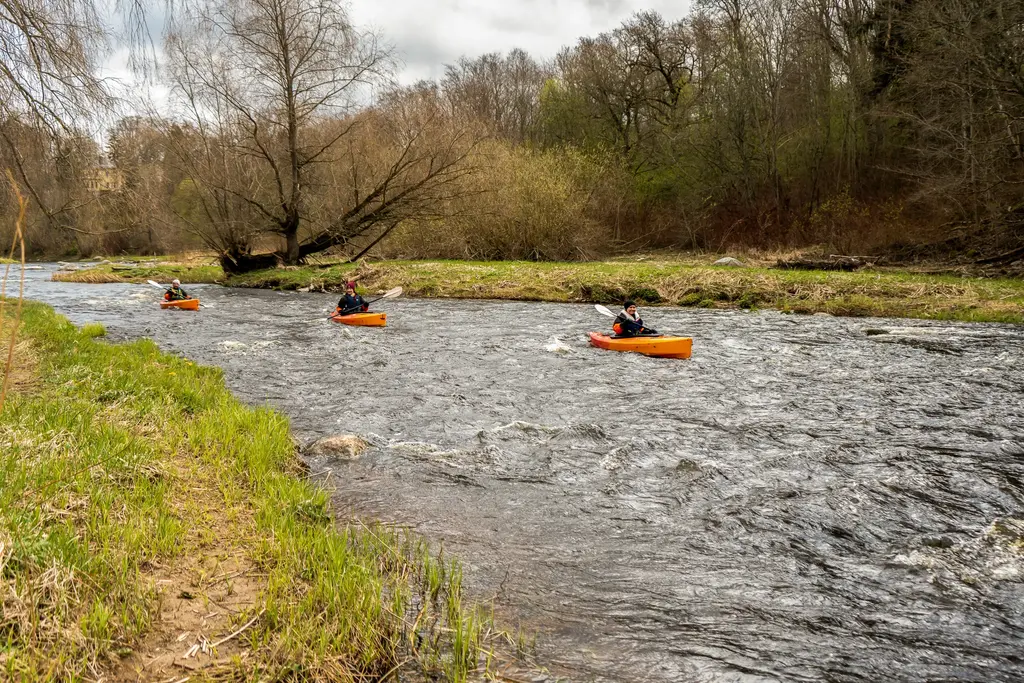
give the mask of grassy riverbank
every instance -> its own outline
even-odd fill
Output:
[[[11,386],[0,422],[0,679],[27,681],[100,679],[147,680],[376,680],[398,670],[427,679],[464,680],[484,657],[488,616],[463,602],[459,564],[432,555],[421,540],[384,528],[337,524],[328,510],[328,493],[304,480],[286,419],[272,410],[246,407],[226,390],[219,371],[163,353],[149,340],[119,346],[101,342],[102,325],[76,328],[45,306],[27,303]]]
[[[615,304],[628,297],[646,303],[708,308],[771,308],[794,313],[828,313],[836,315],[924,318],[984,322],[1024,323],[1024,279],[971,278],[887,271],[834,272],[781,270],[764,267],[736,268],[699,265],[695,259],[666,260],[569,263],[435,261],[384,261],[356,265],[341,264],[318,267],[280,268],[226,278],[219,268],[207,264],[165,264],[115,271],[108,266],[58,275],[60,280],[81,282],[140,282],[150,279],[166,281],[175,276],[186,282],[216,282],[239,287],[340,291],[343,281],[355,277],[369,292],[402,286],[409,296],[579,302]]]

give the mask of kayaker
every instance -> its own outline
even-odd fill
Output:
[[[346,293],[339,302],[337,308],[337,315],[346,315],[358,312],[364,312],[368,311],[368,305],[362,297],[356,293],[355,286],[355,282],[349,281],[346,285]]]
[[[613,325],[613,329],[617,336],[626,337],[645,335],[654,335],[658,334],[656,330],[645,327],[641,318],[639,317],[636,304],[632,301],[626,301],[623,306],[623,310],[615,319]]]
[[[165,292],[164,299],[168,301],[178,301],[190,299],[192,298],[181,288],[181,284],[178,279],[174,279],[171,284],[171,287]]]

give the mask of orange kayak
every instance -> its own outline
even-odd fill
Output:
[[[692,337],[677,337],[660,335],[656,336],[627,337],[623,338],[610,336],[602,333],[593,332],[589,334],[591,345],[608,350],[630,352],[635,352],[654,357],[673,358],[691,358]]]
[[[159,306],[163,309],[175,308],[183,310],[187,310],[196,311],[200,308],[200,301],[194,298],[190,299],[171,301],[161,301]]]
[[[381,327],[386,326],[386,313],[366,312],[364,313],[355,313],[342,316],[334,315],[331,319],[336,322],[348,325],[357,326],[366,326]]]

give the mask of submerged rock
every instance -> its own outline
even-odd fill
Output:
[[[725,257],[715,261],[713,265],[720,266],[745,267],[745,264],[737,259],[732,257]]]
[[[331,457],[347,459],[356,459],[369,447],[368,443],[360,437],[353,435],[335,435],[318,439],[309,444],[303,449],[303,453],[308,456],[321,457]]]
[[[922,545],[928,547],[940,548],[945,549],[954,547],[955,541],[951,538],[947,536],[925,536],[921,541]]]

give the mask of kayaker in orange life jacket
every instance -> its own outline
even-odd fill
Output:
[[[634,301],[625,301],[623,309],[615,319],[613,325],[613,329],[616,335],[622,337],[628,337],[644,335],[657,335],[658,331],[645,327],[642,320],[637,313],[637,307]]]
[[[361,312],[366,312],[368,309],[368,305],[362,297],[356,293],[354,282],[350,281],[346,285],[346,292],[339,302],[337,308],[337,315],[346,315]]]
[[[168,301],[177,301],[186,300],[192,298],[181,288],[179,279],[174,279],[171,284],[171,287],[164,293],[164,299]]]

